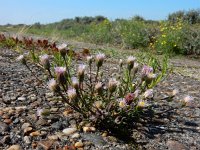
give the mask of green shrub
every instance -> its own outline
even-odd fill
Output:
[[[184,54],[184,52],[182,48],[181,50],[183,30],[184,26],[182,21],[180,20],[179,22],[173,23],[175,24],[165,21],[160,23],[160,33],[157,35],[156,40],[153,46],[158,53],[173,54]]]
[[[117,28],[118,31],[120,36],[121,36],[123,46],[127,48],[133,48],[146,47],[148,45],[149,41],[148,34],[145,23],[141,21],[137,21],[131,20],[132,21],[125,20],[124,21],[120,21]]]

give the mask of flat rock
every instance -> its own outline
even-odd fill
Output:
[[[0,122],[0,131],[1,133],[4,132],[8,131],[9,128],[7,124],[3,122]]]
[[[22,150],[21,146],[19,145],[14,145],[10,146],[7,150]]]
[[[167,145],[169,150],[189,150],[189,148],[188,148],[181,143],[177,141],[169,140],[168,140],[166,144]]]
[[[103,137],[93,133],[84,133],[80,135],[82,136],[80,137],[84,137],[82,138],[91,142],[95,145],[99,146],[103,146],[107,144],[107,142],[102,138]]]

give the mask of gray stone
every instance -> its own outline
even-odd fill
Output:
[[[8,125],[3,122],[0,122],[0,133],[8,131],[9,129]]]
[[[81,135],[82,138],[91,142],[95,145],[98,146],[103,146],[107,144],[107,142],[101,137],[103,136],[97,135],[94,133],[84,133],[82,134]]]

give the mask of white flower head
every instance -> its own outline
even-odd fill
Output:
[[[77,78],[76,77],[72,77],[71,79],[72,81],[72,85],[76,90],[78,88],[79,84],[79,82]]]
[[[96,58],[97,67],[101,67],[105,58],[105,54],[101,53],[99,53],[98,55],[97,53],[95,60]]]
[[[120,58],[119,63],[119,64],[121,68],[123,64],[123,60],[121,59]]]
[[[93,56],[87,56],[86,59],[89,64],[93,63],[92,62]]]
[[[134,56],[129,56],[127,59],[127,63],[130,64],[134,64],[134,63],[136,59]]]
[[[57,47],[62,57],[65,57],[67,53],[67,47],[68,45],[64,43],[62,44]]]
[[[143,100],[139,100],[137,106],[140,108],[144,108],[148,106],[148,104]]]
[[[25,55],[21,55],[17,57],[16,60],[21,62],[21,63],[25,65],[26,64],[26,60],[24,56]]]
[[[72,88],[70,89],[68,89],[67,92],[69,99],[70,101],[71,99],[71,101],[76,99],[77,96],[76,89]]]
[[[153,98],[153,89],[149,89],[145,91],[144,96],[146,98],[150,98],[148,99]]]
[[[86,65],[82,64],[81,63],[78,67],[78,74],[79,76],[84,75],[84,73],[86,69]]]
[[[124,98],[120,98],[119,100],[118,98],[119,103],[119,107],[122,108],[126,107],[127,105],[126,100]]]
[[[111,78],[108,83],[108,88],[111,93],[114,92],[119,84],[119,81],[116,80],[116,78]]]
[[[61,50],[67,48],[68,45],[64,43],[60,44],[62,45],[57,46],[58,50]]]
[[[95,91],[96,91],[100,94],[102,92],[103,88],[103,86],[101,82],[98,82],[95,86]]]
[[[134,69],[138,69],[139,67],[139,65],[136,61],[134,64]]]
[[[51,91],[55,92],[59,90],[59,87],[55,79],[51,79],[48,83],[48,86]]]

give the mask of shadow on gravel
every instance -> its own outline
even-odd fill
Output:
[[[98,128],[101,130],[105,130],[107,129],[113,135],[120,140],[125,143],[133,144],[137,146],[141,145],[141,146],[148,143],[148,140],[140,140],[141,135],[138,139],[137,136],[142,134],[145,139],[153,139],[158,137],[155,135],[162,134],[180,133],[191,132],[200,133],[199,131],[193,128],[189,128],[192,127],[196,127],[199,125],[195,123],[188,121],[184,121],[185,123],[176,121],[176,125],[173,126],[172,120],[175,116],[179,116],[179,114],[175,111],[181,108],[173,109],[175,108],[169,108],[169,109],[159,112],[155,113],[154,111],[150,110],[147,111],[143,113],[142,117],[134,118],[131,120],[126,120],[127,123],[120,125],[113,125],[115,124],[108,121],[102,122],[104,123],[99,124]],[[190,127],[180,127],[184,125],[186,126],[190,126]]]

